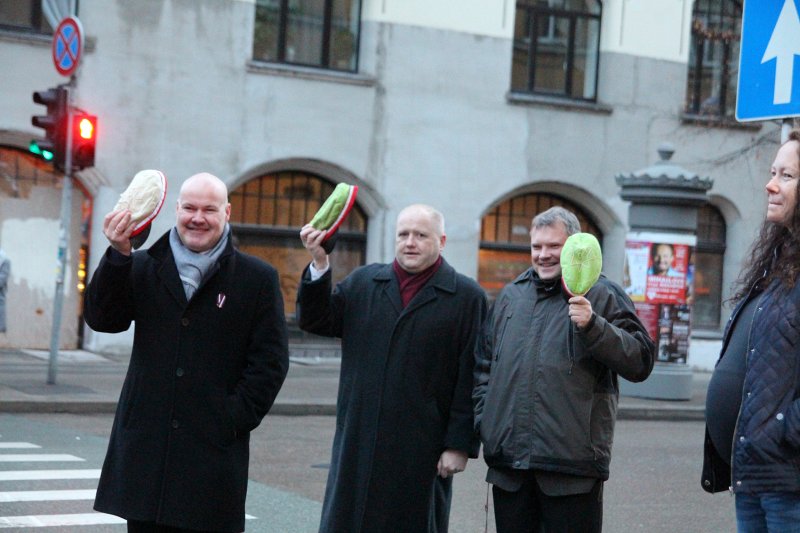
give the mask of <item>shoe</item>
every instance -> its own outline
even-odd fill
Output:
[[[158,214],[162,207],[166,198],[167,182],[165,175],[157,170],[142,170],[136,174],[127,188],[120,196],[114,210],[127,209],[131,211],[133,220],[136,224],[131,234],[131,242],[132,248],[137,249],[143,245],[149,234],[151,224]]]
[[[336,232],[352,209],[354,207],[358,190],[357,186],[344,183],[339,183],[332,193],[326,200],[311,220],[310,225],[316,229],[321,230],[328,230],[325,238],[322,243],[322,247],[329,255],[334,247],[337,240]]]

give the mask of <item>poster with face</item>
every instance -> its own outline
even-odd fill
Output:
[[[646,281],[645,301],[652,303],[680,304],[686,303],[687,289],[687,278],[690,249],[688,245],[660,242],[649,244],[649,265]]]
[[[692,254],[695,243],[695,236],[648,233],[631,233],[627,239],[623,278],[623,287],[633,302],[638,316],[657,345],[657,361],[668,363],[687,363],[691,324],[691,302],[693,275]]]

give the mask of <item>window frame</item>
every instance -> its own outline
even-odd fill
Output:
[[[336,68],[331,66],[331,49],[330,42],[333,29],[333,5],[336,0],[323,0],[324,4],[323,13],[320,58],[320,64],[297,61],[291,61],[287,59],[287,41],[289,22],[289,0],[276,0],[279,5],[278,10],[278,28],[276,58],[272,59],[257,58],[253,53],[252,61],[267,63],[334,71],[335,72],[359,73],[361,30],[363,5],[363,0],[351,0],[358,3],[356,27],[358,33],[354,36],[353,53],[354,59],[352,68]],[[257,11],[264,0],[254,0],[255,25],[258,24]]]
[[[523,14],[526,18],[527,60],[527,77],[525,91],[511,87],[511,93],[552,96],[572,100],[590,102],[597,102],[597,95],[599,83],[600,47],[603,10],[603,0],[597,0],[599,8],[599,13],[593,14],[589,12],[557,7],[541,6],[528,0],[516,0],[516,16]],[[569,25],[568,29],[566,62],[567,66],[565,74],[563,90],[559,91],[536,89],[536,58],[540,41],[536,36],[537,16],[552,17],[567,19]],[[579,19],[583,19],[587,22],[596,21],[597,25],[597,32],[596,53],[592,97],[572,96],[575,66],[576,27]],[[518,42],[525,44],[525,38],[518,40],[516,33],[512,38],[512,72],[513,70],[513,51],[517,49]]]
[[[45,16],[42,7],[42,0],[30,0],[30,11],[28,19],[29,25],[23,26],[8,23],[0,19],[0,31],[4,31],[28,34],[33,35],[42,35],[47,36],[53,34],[53,29],[50,25]]]
[[[684,113],[691,118],[708,118],[730,122],[735,122],[735,102],[738,91],[738,72],[730,67],[737,64],[739,51],[734,49],[741,38],[742,4],[736,0],[696,0],[693,7],[685,105]],[[719,97],[715,110],[711,111],[703,105],[706,100],[715,96],[713,89],[713,73],[717,68],[721,70],[720,78]],[[719,61],[715,60],[711,61],[706,57],[709,43],[713,46],[719,42],[722,47],[722,57]],[[711,72],[712,89],[706,98],[703,92],[704,70]],[[724,23],[733,21],[733,28],[726,28]],[[726,110],[733,101],[730,113]],[[729,95],[732,84],[734,93]],[[719,1],[718,7],[711,4]]]
[[[721,316],[722,314],[724,270],[727,234],[727,223],[720,209],[712,204],[706,204],[698,209],[697,232],[697,243],[694,249],[695,257],[700,254],[718,257],[719,267],[718,285],[714,288],[717,292],[714,303],[717,311],[713,320],[702,323],[697,322],[697,316],[695,307],[697,298],[696,287],[692,288],[695,294],[693,304],[693,328],[704,330],[718,330],[722,324]],[[697,278],[697,259],[695,259],[695,281]]]

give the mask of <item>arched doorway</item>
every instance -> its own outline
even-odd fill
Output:
[[[310,257],[299,239],[299,231],[311,218],[334,189],[336,184],[319,175],[306,171],[288,170],[268,173],[251,179],[231,192],[229,196],[232,207],[230,223],[242,251],[261,258],[273,265],[279,272],[287,321],[294,322],[296,292],[302,272],[310,261]],[[330,257],[335,284],[357,267],[364,264],[366,257],[367,218],[363,209],[357,204],[338,231],[338,239],[335,251]]]
[[[482,219],[479,256],[478,281],[492,300],[507,283],[531,266],[530,249],[530,226],[534,216],[554,206],[561,206],[573,212],[578,218],[581,224],[582,231],[594,234],[602,244],[603,236],[598,226],[578,205],[563,197],[547,193],[526,193],[504,200],[490,209]]]

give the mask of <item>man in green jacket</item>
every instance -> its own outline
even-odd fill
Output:
[[[654,346],[624,290],[603,276],[584,296],[569,296],[562,286],[561,250],[568,236],[581,231],[575,214],[556,206],[534,217],[531,233],[532,267],[503,289],[487,319],[476,352],[476,384],[473,394],[476,422],[484,448],[484,457],[488,465],[487,482],[492,483],[497,533],[601,532],[602,526],[602,489],[608,475],[618,397],[617,374],[631,381],[646,380],[654,364]]]

